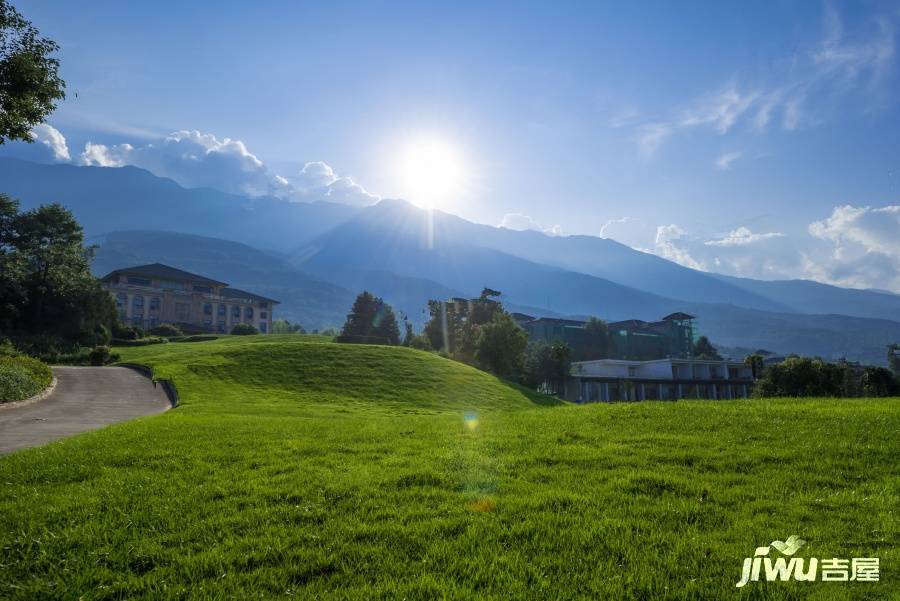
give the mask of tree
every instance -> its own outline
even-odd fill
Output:
[[[273,320],[272,327],[272,333],[277,334],[305,333],[305,331],[300,324],[292,324],[290,321],[282,319]]]
[[[57,102],[65,98],[65,83],[58,75],[59,61],[51,56],[60,48],[55,42],[41,36],[38,30],[28,21],[6,0],[0,0],[0,145],[11,139],[32,142],[31,129],[42,122],[56,107]]]
[[[610,354],[610,347],[611,343],[607,323],[594,317],[590,317],[585,324],[583,333],[580,340],[571,350],[571,354],[574,359],[580,361],[607,358]]]
[[[751,368],[752,377],[755,379],[761,377],[765,366],[764,363],[764,358],[758,354],[752,354],[745,357],[744,362],[745,365]]]
[[[549,343],[542,341],[529,346],[524,362],[523,375],[524,382],[527,386],[553,394],[557,394],[562,391],[569,374],[571,365],[571,350],[565,343],[559,342]]]
[[[386,303],[382,299],[366,291],[358,295],[343,327],[339,340],[345,342],[371,342],[397,345],[400,341],[400,333],[396,317],[390,305]]]
[[[528,342],[528,338],[525,332],[507,312],[499,312],[494,317],[491,322],[482,326],[476,343],[475,358],[480,367],[500,377],[511,378],[521,373],[525,352]]]
[[[415,336],[412,324],[408,321],[404,321],[405,334],[403,341],[403,346],[411,347]]]
[[[706,336],[700,336],[694,346],[693,353],[695,358],[718,360],[722,360],[722,358]]]
[[[83,246],[82,228],[67,209],[57,204],[42,206],[29,211],[19,212],[17,202],[0,194],[0,259],[4,268],[0,277],[0,306],[10,309],[1,318],[0,325],[6,331],[29,335],[44,334],[75,340],[83,338],[96,339],[98,331],[109,330],[115,322],[115,306],[113,300],[92,275],[89,267],[94,248]]]

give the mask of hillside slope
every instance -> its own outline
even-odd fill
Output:
[[[553,399],[510,384],[464,364],[430,353],[402,347],[338,344],[322,337],[292,335],[229,337],[203,343],[178,343],[121,349],[122,360],[151,366],[157,376],[174,380],[182,392],[182,405],[191,413],[278,413],[302,411],[316,413],[350,407],[378,412],[390,409],[403,413],[514,410],[560,403]],[[254,399],[252,408],[247,406],[248,399]]]

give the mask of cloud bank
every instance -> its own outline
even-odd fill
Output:
[[[368,205],[378,201],[379,197],[368,192],[349,177],[337,175],[331,167],[322,162],[308,162],[298,173],[285,175],[275,173],[250,151],[242,141],[229,138],[218,139],[215,135],[192,130],[180,130],[160,139],[138,146],[130,144],[105,145],[88,142],[79,158],[79,164],[106,167],[134,166],[146,169],[158,176],[167,177],[186,187],[210,187],[231,193],[253,196],[272,196],[293,201],[312,201],[321,200],[356,205]]]

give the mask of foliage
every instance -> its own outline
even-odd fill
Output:
[[[525,392],[462,364],[405,348],[331,344],[319,336],[265,336],[225,337],[202,345],[164,345],[122,349],[127,361],[146,365],[177,385],[182,403],[177,409],[0,458],[0,589],[10,601],[66,597],[67,591],[100,591],[95,597],[150,599],[183,596],[216,598],[477,599],[734,599],[742,558],[797,525],[816,535],[817,557],[880,556],[881,583],[760,583],[743,597],[776,600],[818,598],[892,599],[897,585],[886,571],[900,562],[896,513],[896,458],[900,452],[900,407],[895,399],[700,401],[570,405]],[[772,499],[772,490],[792,493]]]
[[[400,333],[398,323],[392,307],[381,299],[364,290],[356,299],[344,325],[340,335],[337,340],[341,342],[373,343],[380,344],[398,345],[400,341]]]
[[[471,364],[475,364],[476,345],[480,334],[481,327],[491,322],[496,314],[504,311],[502,304],[492,298],[501,294],[497,291],[485,287],[478,299],[451,301],[428,300],[428,309],[430,317],[423,330],[423,335],[427,337],[432,348],[458,360]]]
[[[523,381],[529,387],[552,394],[559,394],[562,390],[569,373],[571,365],[571,349],[564,343],[560,342],[548,343],[543,340],[529,345],[524,362]]]
[[[514,379],[521,374],[524,355],[525,350],[528,344],[528,338],[525,332],[507,312],[495,312],[491,322],[481,327],[476,346],[476,361],[480,367],[498,376],[510,379]]]
[[[0,195],[0,277],[0,305],[4,310],[0,317],[0,329],[18,336],[40,335],[90,343],[103,342],[115,320],[115,308],[113,300],[90,273],[89,264],[94,249],[84,247],[82,228],[68,210],[57,204],[47,205],[23,212],[18,211],[18,202]]]
[[[752,354],[745,357],[744,362],[745,365],[751,368],[752,377],[756,379],[762,376],[765,367],[763,355],[758,354]]]
[[[22,400],[37,394],[49,385],[52,379],[52,374],[49,367],[42,362],[34,358],[14,353],[5,352],[0,355],[0,403]]]
[[[6,0],[0,0],[0,145],[9,140],[34,141],[30,133],[33,127],[43,122],[56,107],[56,102],[65,98],[65,83],[58,75],[59,61],[52,56],[59,48],[55,42],[41,36],[35,27],[28,21]]]
[[[721,356],[706,336],[700,336],[694,345],[693,356],[696,358],[712,360],[722,360]]]
[[[758,397],[785,396],[795,397],[812,396],[839,397],[886,396],[900,394],[900,383],[890,370],[880,367],[862,367],[844,362],[838,363],[830,363],[818,358],[814,359],[793,356],[788,358],[782,363],[768,366],[754,387],[754,395]]]
[[[234,325],[230,333],[233,335],[252,335],[259,334],[259,330],[251,324],[245,323],[240,323]]]
[[[148,333],[155,336],[159,336],[169,338],[183,336],[184,334],[182,330],[176,325],[168,323],[163,323],[149,329]]]
[[[571,356],[572,360],[579,361],[601,359],[610,357],[612,349],[611,347],[612,343],[609,333],[607,323],[594,317],[590,317],[585,324],[583,334],[571,350]]]
[[[133,340],[143,338],[147,333],[141,328],[137,326],[129,326],[123,325],[117,321],[113,324],[112,331],[112,337],[116,339],[125,340]]]
[[[96,346],[90,351],[89,358],[90,364],[94,366],[101,366],[110,362],[111,356],[110,348],[107,346]]]
[[[305,334],[306,332],[304,328],[299,324],[292,324],[290,321],[282,319],[275,319],[272,324],[272,334],[291,334],[296,333]]]

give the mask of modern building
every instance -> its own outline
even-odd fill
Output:
[[[610,355],[618,359],[641,361],[673,357],[684,358],[691,358],[695,339],[694,316],[679,312],[670,314],[655,322],[651,322],[635,319],[607,323],[611,342]],[[534,318],[525,314],[517,313],[512,316],[528,334],[531,341],[563,342],[574,348],[579,348],[586,335],[586,321],[546,317]]]
[[[237,323],[246,323],[257,327],[262,334],[272,332],[273,310],[278,301],[231,287],[226,283],[158,263],[115,270],[101,279],[103,287],[113,295],[122,323],[148,329],[163,323],[177,324],[187,330],[226,333]]]
[[[575,362],[571,365],[570,376],[566,383],[564,395],[567,400],[578,402],[595,402],[661,400],[674,400],[686,398],[715,399],[747,398],[751,391],[753,376],[751,368],[740,362],[694,359],[663,359],[648,361],[635,361],[611,359]]]

